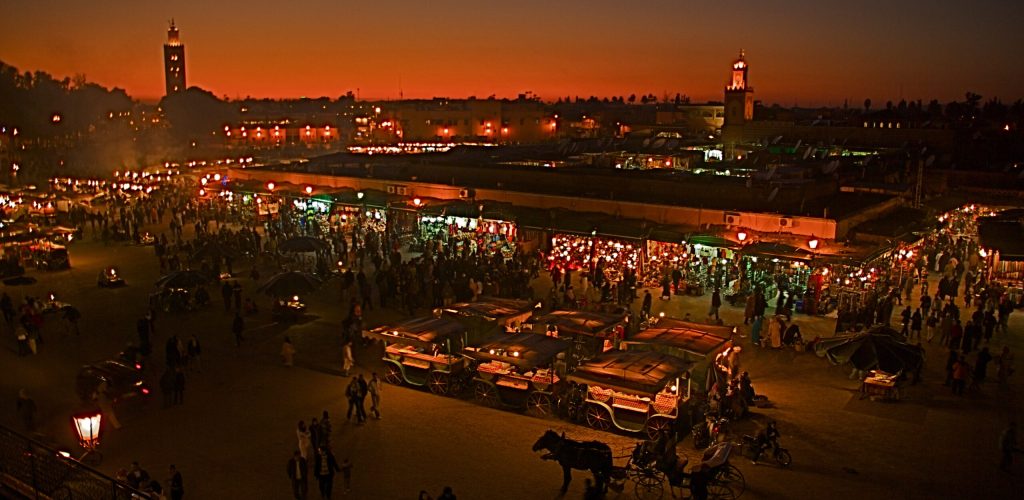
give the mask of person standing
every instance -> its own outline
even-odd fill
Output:
[[[1008,382],[1008,378],[1013,372],[1013,355],[1008,346],[1004,346],[1003,350],[998,358],[997,365],[998,365],[997,372],[998,382],[1001,387],[1005,387]]]
[[[233,320],[232,327],[232,332],[234,335],[236,347],[240,346],[242,340],[244,340],[242,334],[244,330],[244,321],[240,313],[241,312],[236,312]]]
[[[975,361],[974,374],[971,386],[972,389],[980,389],[980,387],[987,377],[987,367],[989,363],[993,358],[987,346],[981,349],[977,356]]]
[[[292,367],[294,362],[295,348],[288,336],[285,336],[282,346],[281,351],[281,355],[283,362],[286,367]]]
[[[229,312],[231,308],[231,301],[233,294],[233,289],[231,285],[226,281],[225,281],[221,287],[221,291],[224,307],[225,312]]]
[[[300,451],[296,450],[287,465],[287,474],[290,480],[295,500],[306,500],[308,493],[308,460],[301,455]]]
[[[720,320],[719,313],[719,309],[722,303],[720,289],[716,287],[712,293],[710,310],[708,315],[710,319],[712,315],[716,320]]]
[[[351,480],[352,464],[348,457],[346,457],[341,464],[340,469],[342,473],[344,490],[346,494],[351,491]]]
[[[358,424],[360,425],[364,424],[367,418],[365,407],[365,399],[368,393],[368,384],[363,374],[359,373],[357,380],[356,407]]]
[[[970,367],[966,362],[965,357],[961,355],[958,360],[954,363],[952,377],[952,390],[954,395],[963,395],[963,393]]]
[[[358,421],[358,413],[357,406],[359,387],[358,378],[353,377],[347,386],[345,392],[348,404],[347,413],[347,420],[351,422],[351,418],[354,412],[357,417],[357,423]]]
[[[171,500],[181,500],[184,495],[183,479],[181,473],[177,471],[175,465],[169,465],[169,477],[167,481],[167,487]]]
[[[305,425],[304,421],[299,421],[297,427],[298,452],[303,459],[307,461],[310,457],[310,454],[313,449],[311,432]]]
[[[328,447],[322,444],[315,457],[314,472],[318,480],[318,486],[322,500],[330,500],[332,496],[333,484],[334,476],[340,469],[333,454]]]
[[[381,380],[378,377],[376,372],[373,372],[370,380],[368,384],[368,389],[371,400],[371,411],[376,419],[381,420],[380,404],[380,400],[382,388]]]
[[[908,338],[908,342],[916,337],[919,342],[921,339],[921,333],[923,320],[922,315],[920,308],[918,308],[913,314],[910,319],[910,335]]]
[[[353,355],[351,341],[346,341],[343,345],[343,376],[348,377],[352,368],[354,365],[354,357]]]
[[[327,410],[323,410],[321,420],[319,426],[319,442],[320,446],[330,446],[332,434],[332,427],[328,412]]]

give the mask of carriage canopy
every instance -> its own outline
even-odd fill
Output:
[[[389,343],[406,344],[426,349],[430,349],[439,344],[443,344],[449,339],[460,339],[467,329],[460,323],[453,319],[428,317],[415,319],[393,325],[384,325],[365,332],[364,336]]]
[[[592,384],[625,392],[652,395],[656,394],[690,368],[692,364],[677,357],[657,352],[636,351],[634,352],[618,352],[602,354],[582,364],[566,378],[570,381],[585,384]]]
[[[560,353],[566,351],[571,347],[571,343],[565,340],[531,333],[518,333],[512,334],[500,333],[473,347],[467,347],[464,351],[467,356],[478,361],[497,361],[512,364],[522,371],[528,371],[540,366],[547,366]]]

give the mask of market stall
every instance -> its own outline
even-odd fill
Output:
[[[473,392],[475,401],[488,406],[506,406],[524,408],[538,416],[553,416],[557,398],[554,394],[555,386],[564,374],[557,373],[555,358],[572,347],[570,341],[529,333],[507,333],[501,332],[475,346],[464,348],[464,354],[474,361]]]
[[[385,355],[383,359],[385,365],[384,380],[397,385],[406,384],[419,387],[426,386],[432,393],[448,395],[456,394],[461,391],[464,362],[464,358],[458,354],[464,345],[465,327],[455,319],[429,317],[415,319],[392,325],[386,325],[363,332],[363,337],[383,341],[385,345]]]
[[[464,201],[454,201],[446,203],[440,203],[427,207],[421,211],[419,219],[419,239],[437,245],[437,249],[452,249],[458,254],[476,255],[481,254],[491,256],[499,253],[506,259],[510,259],[515,254],[518,229],[508,204],[489,202],[472,203]]]
[[[769,301],[783,291],[788,295],[795,294],[794,297],[802,297],[807,287],[807,282],[812,270],[810,264],[813,258],[812,252],[783,243],[763,241],[744,246],[741,251],[743,259],[744,280],[751,284],[751,288],[760,287]]]
[[[670,429],[679,415],[679,405],[689,399],[691,393],[690,380],[686,375],[692,364],[674,356],[657,352],[634,351],[630,352],[614,352],[603,354],[581,364],[566,379],[577,386],[573,389],[583,394],[585,420],[588,425],[598,430],[610,430],[613,426],[618,429],[631,432],[646,432],[651,439],[656,438],[663,430]]]

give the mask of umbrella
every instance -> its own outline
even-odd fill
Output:
[[[279,250],[286,252],[312,252],[329,249],[329,245],[325,242],[316,238],[305,236],[300,236],[298,237],[294,237],[283,242],[278,246]]]
[[[219,258],[227,256],[233,256],[235,252],[221,243],[216,241],[211,241],[204,244],[199,248],[196,251],[193,255],[193,259],[201,259],[206,257]]]
[[[839,336],[834,338],[820,340],[815,346],[816,353],[822,357],[826,357],[834,364],[852,363],[858,370],[878,369],[890,373],[897,373],[915,369],[923,363],[923,351],[918,347],[902,342],[889,333],[888,329],[883,327],[873,329],[863,333]]]
[[[297,271],[289,271],[270,277],[268,281],[259,287],[258,290],[269,295],[278,297],[308,293],[318,288],[321,282],[319,279],[311,274]]]
[[[163,288],[188,288],[207,283],[209,280],[205,275],[198,271],[192,270],[185,270],[181,271],[174,271],[164,276],[157,280],[156,285]]]

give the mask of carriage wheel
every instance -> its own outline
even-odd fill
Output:
[[[497,396],[495,387],[487,382],[477,381],[474,385],[474,399],[480,404],[490,407],[496,406],[497,402]]]
[[[593,428],[600,430],[609,430],[612,424],[610,415],[607,410],[602,407],[595,404],[591,404],[587,406],[586,413],[586,420],[588,425]]]
[[[403,382],[403,378],[400,369],[396,366],[388,362],[385,366],[384,380],[389,383],[395,385],[401,385]]]
[[[553,416],[553,404],[552,397],[550,394],[539,392],[533,392],[528,396],[527,405],[527,411],[535,416],[547,418]]]
[[[647,421],[646,430],[648,436],[651,440],[655,440],[661,435],[663,431],[670,429],[673,422],[671,419],[664,417],[652,417]]]
[[[660,499],[663,495],[663,478],[659,472],[648,470],[640,470],[633,479],[634,483],[634,492],[637,498],[642,500],[655,499]]]
[[[717,481],[716,482],[727,487],[733,492],[735,497],[741,496],[745,490],[745,479],[741,471],[732,464],[728,464],[720,473]]]
[[[718,500],[733,500],[739,496],[730,488],[728,484],[716,483],[713,482],[708,485],[708,498]]]
[[[447,395],[449,388],[449,375],[444,372],[430,372],[428,383],[429,390],[434,394],[441,395]]]

